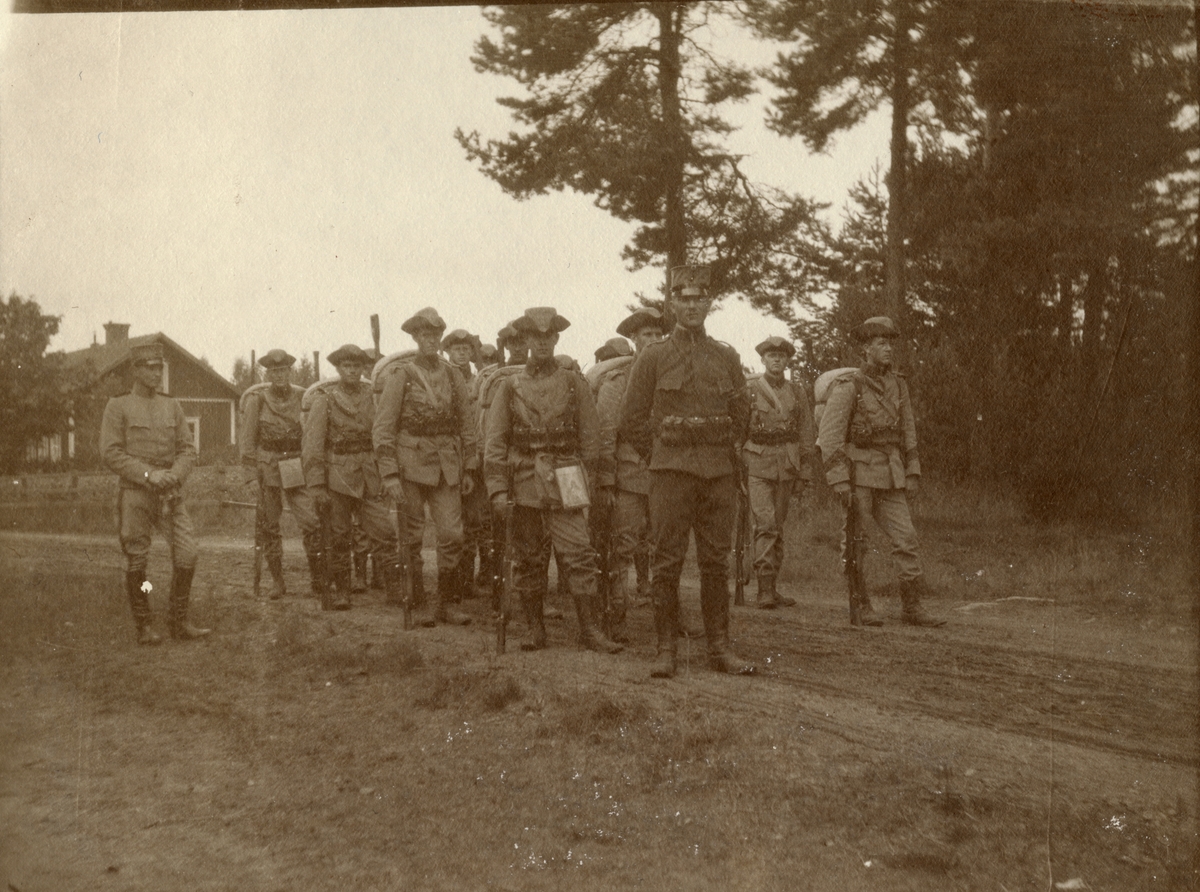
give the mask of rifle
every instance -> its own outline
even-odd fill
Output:
[[[745,586],[750,580],[746,558],[746,542],[750,518],[748,487],[748,480],[745,468],[741,467],[738,477],[738,488],[734,553],[735,571],[735,591],[734,604],[742,607],[745,603]]]
[[[598,504],[595,508],[595,520],[594,539],[597,545],[597,559],[599,567],[598,587],[602,606],[602,624],[605,636],[611,636],[612,616],[613,561],[612,548],[613,515],[615,511],[615,504],[602,505]]]
[[[857,627],[863,625],[862,610],[862,596],[865,590],[861,558],[862,539],[858,514],[854,500],[854,486],[851,480],[851,496],[849,505],[846,511],[844,571],[846,576],[849,602],[850,620],[851,625]]]
[[[493,521],[493,549],[495,541],[495,533],[498,521],[503,525],[504,535],[504,545],[502,575],[499,581],[499,609],[496,627],[496,645],[498,654],[505,654],[507,626],[511,613],[512,583],[512,501],[510,496],[506,512],[498,512]]]
[[[332,586],[330,560],[331,540],[330,517],[330,505],[315,506],[319,522],[320,544],[320,551],[318,555],[319,576],[317,581],[320,604],[323,610],[332,610],[332,603],[331,590]]]
[[[263,492],[261,476],[259,480],[258,494],[255,505],[254,567],[253,572],[253,596],[255,600],[259,599],[261,592],[261,585],[265,543],[265,537],[263,533]]]
[[[403,587],[401,601],[403,630],[408,631],[413,628],[412,616],[414,588],[414,563],[410,552],[403,544],[403,532],[402,519],[407,513],[402,510],[400,504],[396,503],[396,511],[397,555],[402,578]]]

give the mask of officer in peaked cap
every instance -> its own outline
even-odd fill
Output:
[[[439,355],[445,323],[435,309],[428,306],[403,322],[402,329],[412,335],[417,345],[417,356],[403,364],[388,378],[380,397],[373,430],[376,457],[386,490],[396,505],[401,519],[401,547],[418,566],[427,505],[437,532],[437,586],[430,616],[422,616],[422,624],[429,626],[439,622],[466,626],[471,618],[457,609],[464,585],[462,563],[464,534],[462,512],[462,495],[471,493],[475,482],[470,473],[478,464],[478,452],[470,398],[460,369]]]
[[[619,434],[650,464],[649,508],[652,548],[651,581],[659,655],[651,669],[652,677],[671,677],[675,674],[679,610],[679,580],[688,546],[689,533],[694,532],[700,573],[701,605],[711,665],[716,671],[750,675],[755,667],[738,659],[729,648],[728,559],[737,494],[738,452],[747,435],[748,411],[745,378],[737,351],[708,336],[703,325],[712,305],[706,268],[686,267],[672,269],[670,299],[678,324],[666,340],[645,347],[633,364],[622,408]]]
[[[299,471],[302,442],[302,401],[304,389],[291,383],[291,370],[297,359],[277,347],[263,355],[258,362],[265,370],[266,383],[251,387],[242,395],[239,449],[242,463],[251,470],[258,485],[256,518],[258,530],[256,548],[261,549],[273,581],[270,597],[276,599],[286,595],[282,564],[283,553],[280,520],[285,499],[300,528],[309,567],[313,593],[319,597],[324,581],[319,521],[301,473],[292,474],[293,467]]]
[[[522,371],[501,379],[486,418],[485,475],[488,491],[497,514],[507,514],[514,561],[514,591],[526,608],[529,635],[521,647],[535,651],[546,646],[543,612],[545,557],[542,544],[547,536],[566,571],[568,587],[575,602],[583,645],[593,650],[612,654],[622,649],[601,632],[597,558],[590,541],[585,509],[589,497],[587,479],[595,479],[598,450],[598,422],[591,392],[581,374],[564,370],[553,357],[559,333],[570,325],[553,307],[530,308],[512,326],[529,337],[530,357]]]
[[[796,352],[793,343],[783,338],[773,335],[755,346],[765,366],[765,373],[751,377],[749,391],[751,411],[749,433],[741,453],[747,476],[747,496],[754,529],[754,569],[758,586],[758,606],[763,609],[795,605],[795,599],[778,593],[777,580],[784,555],[782,534],[792,496],[799,496],[811,477],[810,467],[815,436],[809,398],[805,389],[786,379],[786,366]]]
[[[211,630],[194,627],[188,620],[188,607],[197,554],[193,523],[183,505],[180,491],[197,458],[192,433],[178,401],[159,392],[163,379],[164,357],[162,345],[158,342],[131,346],[132,391],[107,401],[101,423],[100,452],[105,465],[119,476],[119,539],[126,561],[125,586],[140,644],[151,645],[162,642],[154,627],[147,578],[147,563],[152,531],[156,525],[168,538],[173,575],[168,598],[168,630],[173,638],[186,640],[206,636]]]
[[[596,362],[603,362],[623,356],[633,356],[633,349],[627,340],[623,337],[615,337],[609,339],[600,347],[596,350],[594,354]]]
[[[362,348],[348,343],[327,356],[338,372],[339,380],[319,384],[313,395],[302,439],[302,461],[305,480],[319,514],[327,513],[330,531],[329,572],[335,591],[326,593],[321,606],[325,609],[350,609],[353,514],[357,510],[361,528],[368,538],[375,567],[385,567],[385,584],[393,594],[401,584],[396,549],[396,539],[373,449],[374,402],[371,386],[361,378],[371,365],[370,357]]]
[[[907,495],[916,493],[920,472],[914,414],[906,379],[893,368],[893,342],[899,334],[890,317],[870,317],[852,330],[852,338],[862,351],[862,368],[844,373],[832,383],[819,426],[818,444],[824,463],[826,478],[848,510],[855,511],[860,538],[867,518],[872,516],[888,536],[899,572],[902,605],[901,620],[908,624],[935,627],[945,621],[926,612],[920,603],[926,588],[918,552],[918,539],[911,517]],[[863,624],[881,625],[863,591],[858,608]],[[861,541],[846,543],[846,547],[861,549]]]

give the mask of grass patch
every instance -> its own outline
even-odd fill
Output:
[[[442,710],[454,706],[477,706],[489,712],[498,712],[523,699],[524,693],[519,681],[509,674],[502,672],[434,669],[426,672],[419,678],[413,702],[416,707],[433,710]]]

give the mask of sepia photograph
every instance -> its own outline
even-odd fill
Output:
[[[1200,6],[1193,0],[717,0],[483,5],[324,0],[10,0],[0,12],[0,880],[10,892],[385,890],[990,890],[1184,890],[1200,888],[1200,220]]]

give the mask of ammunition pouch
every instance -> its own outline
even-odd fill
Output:
[[[861,422],[857,418],[850,426],[850,439],[854,446],[861,448],[883,447],[891,445],[900,445],[902,441],[902,432],[898,426],[881,428],[876,428],[866,422]]]
[[[369,436],[359,436],[357,437],[350,437],[334,438],[329,441],[329,450],[336,455],[344,455],[355,454],[373,451],[373,442]]]
[[[797,443],[801,440],[799,431],[793,424],[787,427],[771,429],[763,428],[752,428],[748,436],[749,441],[758,445],[768,446],[781,445],[789,443]]]
[[[526,453],[548,453],[561,456],[577,455],[580,449],[578,433],[573,424],[566,424],[549,427],[533,427],[514,424],[510,436],[510,446]]]
[[[431,437],[445,435],[456,435],[460,432],[457,416],[452,412],[447,411],[435,414],[415,415],[402,417],[399,428],[404,432],[413,436],[422,437]]]
[[[733,421],[729,415],[714,415],[712,416],[664,416],[658,423],[657,433],[662,444],[668,446],[731,445],[733,438]]]
[[[299,453],[301,450],[301,437],[298,435],[293,436],[272,438],[260,438],[258,445],[260,449],[277,453]]]

